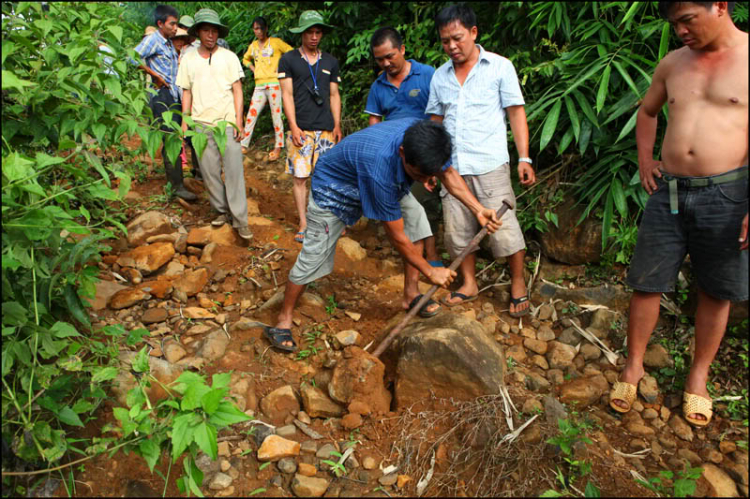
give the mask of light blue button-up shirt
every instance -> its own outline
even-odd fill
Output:
[[[457,80],[452,61],[447,62],[437,69],[432,79],[426,113],[443,116],[443,124],[453,139],[452,166],[462,175],[480,175],[494,170],[509,161],[504,107],[525,104],[515,69],[510,60],[497,54],[485,51],[479,44],[479,59],[461,86]]]

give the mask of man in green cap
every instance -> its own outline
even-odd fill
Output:
[[[241,148],[240,142],[244,125],[243,112],[243,95],[241,81],[244,76],[244,71],[237,56],[232,52],[217,46],[217,38],[226,36],[230,30],[220,22],[217,12],[206,8],[196,12],[195,23],[189,29],[188,33],[199,38],[201,43],[198,49],[185,55],[180,64],[177,76],[177,83],[183,90],[182,113],[191,116],[196,123],[196,131],[206,135],[207,146],[199,160],[200,167],[211,205],[220,215],[210,223],[216,227],[229,222],[237,229],[239,236],[246,240],[252,239],[253,235],[248,226],[247,206]],[[216,126],[221,120],[236,124],[236,129],[232,126],[226,126],[226,146],[222,157],[213,133],[208,127]],[[187,123],[183,120],[182,129],[187,132]],[[222,181],[222,159],[225,180]]]
[[[188,43],[183,49],[182,54],[183,56],[188,53],[192,51],[197,49],[200,45],[200,41],[194,36],[188,35]],[[193,26],[194,22],[193,16],[188,15],[184,15],[180,17],[178,22],[178,26],[183,29],[187,31]]]
[[[319,45],[326,28],[331,28],[317,11],[309,10],[300,15],[298,27],[289,30],[293,33],[301,33],[302,45],[298,49],[285,53],[279,62],[278,77],[281,86],[283,105],[290,129],[287,141],[287,165],[289,173],[293,175],[293,193],[300,220],[299,227],[294,241],[303,242],[307,223],[306,216],[307,194],[306,181],[311,174],[318,157],[343,138],[340,126],[341,110],[339,64],[333,56],[320,50]]]

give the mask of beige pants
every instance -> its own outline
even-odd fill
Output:
[[[448,192],[443,185],[441,192],[445,230],[445,245],[453,260],[459,255],[481,228],[474,214],[462,203]],[[472,193],[484,207],[497,211],[502,206],[502,202],[505,198],[515,207],[515,197],[510,179],[509,165],[507,163],[492,171],[481,175],[463,175],[462,177]],[[525,248],[525,243],[521,229],[515,214],[515,210],[508,210],[502,218],[502,225],[495,233],[488,235],[492,252],[495,258],[510,256]]]

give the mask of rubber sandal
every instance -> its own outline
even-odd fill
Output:
[[[629,412],[637,396],[637,387],[631,383],[616,381],[613,385],[609,395],[609,404],[611,408],[618,412],[623,413]],[[613,403],[614,400],[621,400],[627,404],[627,408],[623,408]]]
[[[445,267],[444,263],[440,260],[428,260],[428,263],[433,267]]]
[[[274,161],[278,159],[281,151],[277,152],[275,150],[270,152],[268,156],[268,161]]]
[[[698,395],[685,392],[683,392],[683,403],[682,410],[686,421],[697,427],[705,427],[710,423],[712,416],[712,400],[706,398]],[[705,421],[689,417],[690,414],[700,414],[706,417]]]
[[[462,293],[454,291],[450,293],[450,298],[445,298],[441,300],[441,304],[448,307],[452,307],[476,300],[478,297],[478,295],[468,296]],[[459,298],[463,301],[456,303],[450,303],[446,300],[451,298]]]
[[[297,346],[292,336],[290,329],[263,327],[264,335],[271,343],[273,347],[285,351],[294,352]],[[286,341],[291,341],[292,346],[288,346],[283,344]]]
[[[440,310],[439,307],[431,312],[428,311],[427,308],[432,305],[439,304],[430,298],[422,307],[419,311],[418,315],[423,318],[429,318],[437,315]],[[418,294],[410,303],[408,307],[407,312],[411,311],[415,307],[419,301],[423,296],[423,294]]]
[[[509,312],[510,317],[519,318],[528,315],[531,307],[529,306],[523,310],[516,312]],[[511,295],[510,301],[513,305],[517,306],[529,300],[528,293],[524,296],[517,298],[513,298]]]
[[[297,232],[294,237],[294,241],[299,243],[303,243],[304,241],[304,232]]]

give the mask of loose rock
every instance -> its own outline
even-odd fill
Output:
[[[282,458],[277,463],[277,467],[282,473],[291,474],[297,472],[297,464],[295,460],[291,458]]]
[[[564,369],[570,366],[577,352],[573,347],[559,341],[550,341],[548,345],[547,359],[550,367],[554,369]]]
[[[694,437],[692,429],[689,425],[680,415],[674,414],[669,421],[669,425],[677,436],[683,440],[687,441],[692,442]]]
[[[139,246],[145,243],[149,237],[159,234],[167,234],[172,232],[172,228],[169,219],[164,213],[157,211],[149,211],[140,215],[131,221],[126,226],[128,243],[132,246]]]
[[[156,243],[140,246],[120,256],[116,262],[123,267],[134,267],[146,275],[156,271],[162,266],[172,259],[175,252],[173,244],[169,242]]]
[[[646,373],[640,381],[638,385],[638,393],[649,403],[655,403],[659,394],[658,385],[656,379]]]
[[[263,461],[277,461],[283,458],[298,456],[300,453],[300,444],[297,442],[291,441],[276,435],[271,435],[266,437],[258,451],[258,460]]]
[[[274,390],[264,397],[260,402],[260,407],[263,413],[271,420],[272,424],[280,426],[292,412],[298,413],[300,409],[300,404],[291,386],[287,385]],[[306,412],[310,413],[309,408]]]
[[[710,495],[714,497],[737,497],[739,496],[735,482],[723,470],[711,463],[705,463],[702,465],[703,471],[702,477],[706,479],[712,487],[713,491]]]
[[[146,299],[152,298],[150,294],[138,288],[126,288],[114,293],[109,300],[109,308],[116,310],[127,308],[132,306]]]
[[[329,486],[329,482],[323,478],[309,477],[297,473],[294,478],[291,485],[292,492],[299,497],[320,497],[324,495]]]
[[[230,476],[222,472],[218,472],[214,476],[209,485],[210,490],[220,490],[225,489],[230,486],[233,480]]]

